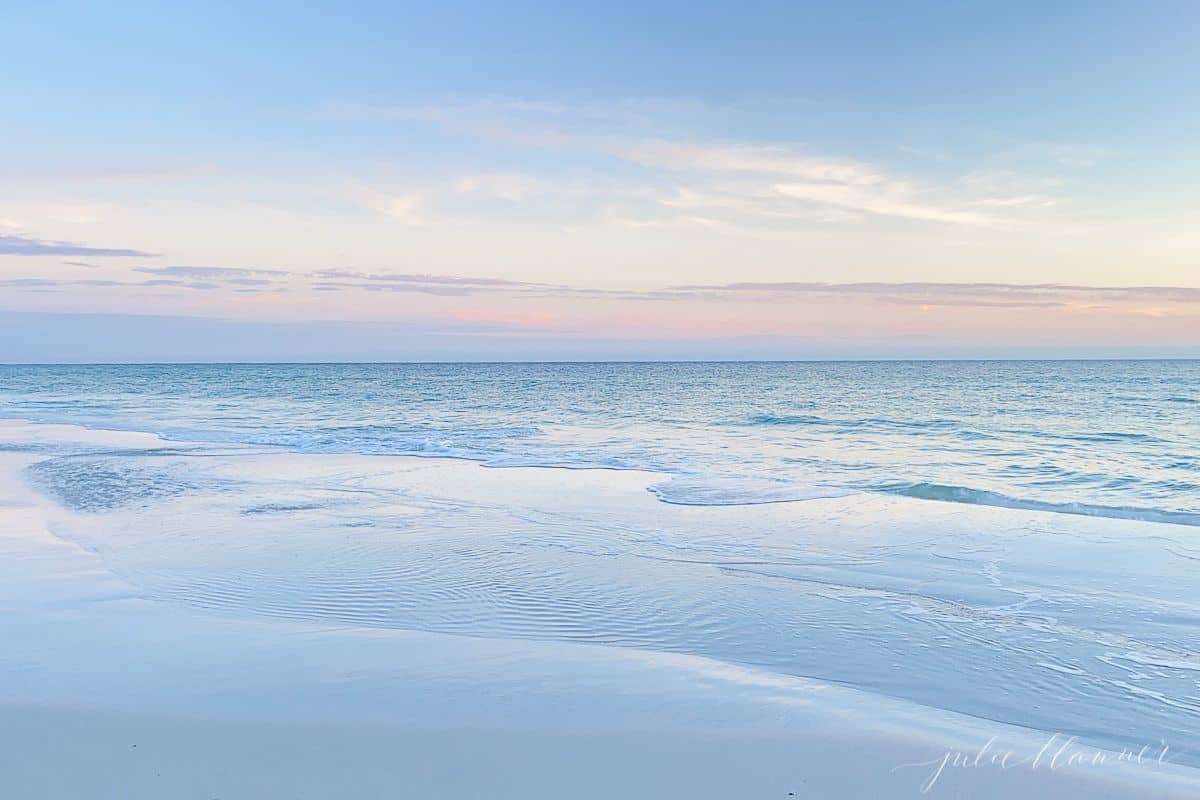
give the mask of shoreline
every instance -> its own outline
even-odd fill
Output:
[[[174,438],[161,431],[69,421],[0,416],[0,425],[11,424],[74,428],[100,433],[144,435],[154,438],[164,445],[207,447],[242,447],[265,453],[275,452],[305,455],[353,456],[387,458],[408,458],[458,461],[489,469],[540,469],[574,471],[605,471],[658,476],[659,480],[646,486],[646,491],[665,504],[698,507],[731,507],[802,502],[833,497],[859,495],[906,498],[917,501],[1078,517],[1089,519],[1116,520],[1138,524],[1170,525],[1188,528],[1200,527],[1200,514],[1184,511],[1127,506],[1111,506],[1071,502],[1059,503],[1009,496],[1001,493],[964,486],[917,482],[886,488],[856,488],[827,484],[803,484],[781,481],[775,486],[764,486],[770,482],[760,478],[749,479],[766,496],[756,497],[743,491],[738,498],[704,499],[704,487],[700,499],[677,496],[670,491],[672,482],[684,484],[695,479],[695,474],[656,468],[597,463],[499,463],[482,456],[410,451],[388,452],[361,452],[350,450],[311,451],[288,445],[237,440]],[[717,474],[711,482],[717,485],[730,476]]]
[[[788,677],[702,657],[569,642],[481,638],[217,613],[155,600],[113,574],[99,556],[50,532],[52,517],[65,513],[25,485],[19,470],[45,456],[12,452],[0,455],[0,604],[8,610],[0,630],[10,648],[0,665],[9,678],[0,693],[0,759],[17,796],[157,798],[169,789],[179,797],[327,797],[351,787],[362,795],[533,797],[787,796],[919,796],[922,780],[937,762],[951,753],[976,756],[991,737],[1026,756],[1044,745],[1045,735],[814,680]],[[1200,785],[1200,770],[1172,765],[1160,768],[1119,761],[1115,756],[1102,767],[1077,764],[1065,769],[1004,769],[984,763],[941,773],[931,796],[1173,797],[1190,797]],[[154,445],[155,436],[95,432],[76,427],[59,432],[100,445]],[[30,424],[30,438],[49,431]]]

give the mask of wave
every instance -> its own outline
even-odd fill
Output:
[[[880,487],[881,492],[919,499],[1084,516],[1195,526],[1200,526],[1200,513],[1120,506],[1107,506],[1083,503],[1060,503],[1013,497],[995,492],[958,486],[922,482],[918,483]]]
[[[746,424],[753,426],[823,426],[840,427],[849,430],[902,430],[906,431],[921,430],[951,431],[961,425],[959,421],[947,419],[915,420],[902,420],[874,417],[855,419],[845,419],[829,418],[810,415],[790,415],[758,414],[748,418]]]
[[[779,426],[786,425],[824,425],[839,424],[839,421],[808,415],[781,415],[761,414],[750,417],[747,422],[751,425]]]
[[[679,476],[651,485],[647,488],[662,502],[675,505],[718,506],[750,505],[801,501],[825,498],[849,496],[853,492],[839,488],[801,484],[792,482],[729,476],[698,477],[694,476]]]
[[[750,426],[779,427],[814,427],[831,428],[850,433],[898,433],[905,435],[933,432],[965,441],[999,440],[1005,435],[1045,440],[1113,444],[1165,444],[1165,440],[1147,433],[1123,431],[1104,431],[1069,433],[1046,430],[1014,430],[1002,429],[995,432],[987,432],[969,427],[961,420],[943,419],[911,420],[891,419],[882,417],[852,418],[830,418],[811,415],[790,415],[760,414],[749,417],[745,423]],[[1184,397],[1174,397],[1171,402],[1192,403],[1197,401]]]
[[[1073,434],[1049,433],[1045,435],[1051,438],[1056,438],[1074,441],[1104,443],[1120,442],[1157,443],[1165,443],[1161,438],[1149,434],[1115,431],[1105,431],[1101,432]]]

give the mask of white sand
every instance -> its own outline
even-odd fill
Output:
[[[788,798],[917,797],[947,752],[966,752],[966,766],[947,766],[927,794],[932,797],[1009,798],[1186,798],[1200,795],[1198,770],[1154,763],[1155,751],[1140,762],[1095,762],[1093,749],[1070,746],[1052,763],[1059,741],[1032,762],[1050,734],[1010,728],[816,682],[759,672],[701,658],[577,644],[475,638],[242,616],[145,599],[135,586],[114,575],[101,557],[50,533],[62,510],[24,486],[20,470],[40,456],[5,452],[0,463],[0,797],[25,798],[488,798]],[[62,437],[99,444],[147,443],[147,437],[5,423],[5,439]],[[588,472],[574,478],[587,503],[603,503],[606,489],[632,478],[618,473]],[[504,471],[535,491],[545,471]],[[406,459],[414,481],[428,480],[427,461]],[[1013,750],[1008,770],[991,762]]]

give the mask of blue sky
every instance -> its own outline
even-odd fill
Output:
[[[754,340],[775,357],[795,341],[832,353],[915,336],[929,349],[1064,353],[1200,349],[1200,303],[1192,293],[1138,293],[1142,287],[1200,288],[1200,104],[1196,100],[1198,5],[1179,3],[510,4],[0,3],[0,96],[7,98],[0,133],[0,312],[53,315],[66,342],[79,315],[162,315],[259,324],[380,323],[429,334],[428,352],[464,353],[500,334],[516,355],[547,350],[525,342],[573,340],[589,353],[669,352],[702,357]],[[1017,301],[1012,287],[1047,283],[1076,288]],[[994,286],[963,294],[961,283]]]
[[[48,165],[63,157],[46,140],[79,156],[140,159],[194,149],[209,155],[258,160],[267,149],[353,160],[394,154],[387,130],[366,130],[343,139],[337,126],[312,124],[326,104],[433,104],[452,98],[506,97],[581,104],[648,98],[709,102],[719,106],[780,101],[803,105],[808,114],[772,113],[770,109],[703,120],[704,135],[777,141],[795,139],[868,157],[893,155],[898,137],[934,148],[952,146],[987,149],[1001,143],[1042,143],[1126,151],[1189,145],[1196,131],[1194,35],[1200,14],[1194,3],[1034,3],[654,4],[436,4],[295,4],[21,3],[3,3],[6,62],[0,85],[19,117],[3,138],[23,156]]]

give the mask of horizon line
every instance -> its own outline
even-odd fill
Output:
[[[517,365],[608,365],[703,364],[871,364],[894,363],[1013,363],[1200,362],[1200,356],[1163,356],[1119,357],[1094,356],[1090,357],[997,357],[847,358],[757,359],[599,359],[575,360],[566,359],[490,360],[421,360],[253,361],[42,361],[35,362],[0,361],[0,367],[144,367],[167,366],[494,366]]]

